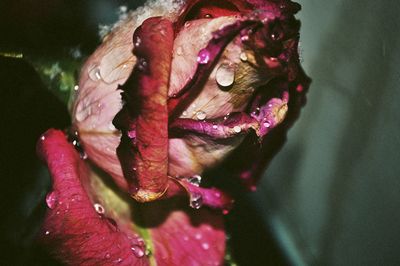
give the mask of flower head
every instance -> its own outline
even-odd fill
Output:
[[[46,199],[49,209],[44,226],[43,241],[53,246],[54,253],[68,264],[98,264],[123,263],[127,265],[152,263],[165,264],[221,264],[224,252],[224,233],[220,213],[201,207],[202,205],[225,210],[231,207],[232,199],[222,183],[218,188],[206,185],[219,177],[205,174],[212,169],[225,169],[232,179],[239,180],[246,187],[252,189],[269,159],[268,152],[275,149],[266,145],[268,140],[278,136],[281,140],[284,132],[295,119],[304,101],[304,94],[309,83],[300,66],[297,52],[299,23],[294,17],[300,6],[288,0],[263,1],[251,0],[235,0],[215,1],[190,0],[186,1],[150,1],[146,7],[134,12],[118,24],[84,65],[73,110],[72,142],[90,163],[83,160],[61,132],[49,130],[38,144],[38,151],[47,162],[54,181],[53,190]],[[187,196],[193,211],[182,205],[179,195]],[[239,160],[234,155],[244,151],[247,155]],[[111,175],[113,182],[109,183],[105,174]],[[144,205],[137,202],[157,201]]]

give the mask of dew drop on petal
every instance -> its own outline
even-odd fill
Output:
[[[52,209],[56,206],[58,197],[57,193],[54,191],[51,192],[46,195],[46,203],[48,207],[48,208]]]
[[[202,243],[201,245],[204,250],[208,250],[210,247],[208,243]]]
[[[100,68],[99,66],[95,64],[90,67],[89,66],[88,72],[89,78],[94,81],[98,81],[102,79],[100,72]]]
[[[147,61],[143,58],[139,58],[141,59],[138,59],[137,65],[137,69],[140,71],[144,71],[146,70],[148,65]]]
[[[106,253],[105,256],[106,259],[108,259],[112,256],[108,253]]]
[[[176,53],[176,54],[180,56],[181,55],[183,55],[183,49],[180,45],[178,48],[177,46]]]
[[[249,36],[248,35],[244,35],[242,36],[241,37],[241,41],[244,42],[249,40]]]
[[[196,113],[196,117],[198,120],[202,120],[206,119],[206,115],[207,116],[205,112],[201,111],[199,111]]]
[[[246,62],[248,59],[247,54],[244,52],[240,53],[240,56],[239,56],[241,60],[241,61]]]
[[[197,62],[200,64],[207,64],[209,62],[210,58],[210,52],[206,49],[201,49],[199,53],[197,58]]]
[[[50,231],[45,231],[45,235],[49,235],[50,233]]]
[[[135,245],[134,244],[131,248],[132,251],[135,256],[139,258],[143,257],[145,254],[145,252],[143,248],[139,246]]]
[[[269,128],[271,125],[269,121],[267,121],[263,123],[263,126],[267,128]]]
[[[40,138],[43,142],[46,138],[43,134]]]
[[[212,128],[214,129],[218,129],[218,126],[217,125],[213,125]]]
[[[182,116],[186,117],[187,115],[188,117],[188,112],[186,111],[185,110],[182,114]]]
[[[240,126],[235,126],[233,129],[235,133],[240,133],[242,129],[241,128]]]
[[[102,214],[101,215],[105,213],[105,209],[104,208],[101,204],[97,203],[96,203],[93,205],[95,210],[98,214]]]
[[[192,177],[188,178],[188,182],[195,186],[199,187],[202,179],[203,178],[199,175],[193,175]]]
[[[134,44],[135,48],[139,47],[141,43],[141,38],[138,36],[137,36],[134,42]]]
[[[235,76],[235,70],[233,65],[232,64],[224,63],[219,66],[216,73],[216,81],[218,84],[219,85],[223,87],[227,87],[231,86],[234,82]]]
[[[193,209],[197,209],[201,208],[201,207],[203,203],[203,199],[201,194],[199,193],[192,193],[190,196],[190,207],[195,208]]]
[[[79,86],[77,85],[74,86],[74,91],[78,91],[79,90]]]

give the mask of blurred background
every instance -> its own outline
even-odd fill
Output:
[[[301,59],[306,72],[313,80],[308,96],[308,102],[296,124],[289,133],[287,143],[268,168],[264,178],[256,193],[244,195],[228,222],[232,232],[233,252],[239,265],[400,265],[400,211],[400,114],[398,105],[400,98],[400,15],[400,2],[393,0],[382,1],[368,0],[333,0],[329,1],[299,0],[303,7],[297,17],[302,21],[301,40]],[[39,135],[49,127],[65,128],[69,122],[68,111],[61,103],[66,97],[77,73],[69,70],[77,66],[79,61],[94,50],[99,42],[99,28],[103,30],[125,13],[123,6],[133,8],[144,1],[108,0],[36,0],[1,0],[0,5],[0,53],[0,120],[2,125],[0,165],[2,194],[0,199],[1,215],[0,230],[2,243],[1,265],[57,265],[31,242],[34,232],[45,209],[40,203],[49,185],[46,171],[37,160],[34,152],[35,142]],[[46,82],[51,75],[56,75],[55,83]],[[54,92],[46,88],[58,87]]]

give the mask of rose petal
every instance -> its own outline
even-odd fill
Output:
[[[173,43],[173,32],[172,23],[166,19],[156,18],[149,18],[134,32],[134,43],[138,43],[135,47],[134,52],[138,59],[133,73],[123,87],[123,98],[126,102],[122,109],[114,119],[115,126],[123,132],[120,144],[117,149],[117,153],[120,160],[124,175],[128,182],[131,195],[137,200],[143,202],[154,200],[160,197],[167,190],[168,174],[168,113],[167,98]]]
[[[108,265],[118,261],[122,265],[149,265],[148,258],[144,256],[138,257],[133,254],[131,248],[137,238],[133,233],[122,228],[118,229],[114,221],[98,214],[85,189],[85,183],[89,182],[89,174],[88,169],[71,144],[67,142],[66,136],[60,131],[54,130],[48,130],[41,138],[38,143],[38,153],[47,163],[52,177],[53,187],[47,198],[48,209],[40,235],[41,242],[59,259],[68,265]]]

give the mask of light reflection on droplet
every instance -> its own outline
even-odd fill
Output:
[[[244,62],[246,62],[248,59],[248,57],[246,53],[244,52],[243,51],[240,55],[240,59]]]
[[[98,65],[94,65],[90,67],[89,66],[88,72],[89,78],[94,81],[98,81],[102,79],[100,72],[100,69]]]
[[[58,196],[56,192],[54,191],[51,192],[46,195],[46,203],[48,207],[48,208],[53,209],[54,209],[57,203]]]
[[[201,245],[204,250],[208,250],[210,247],[208,243],[202,243]]]
[[[199,187],[202,179],[203,178],[199,175],[193,175],[192,177],[188,178],[188,182],[195,186]]]
[[[206,115],[207,116],[205,112],[201,111],[197,111],[199,112],[196,112],[196,117],[198,120],[202,120],[206,119]]]
[[[216,81],[218,84],[219,85],[223,87],[228,87],[232,85],[234,83],[235,73],[234,65],[229,63],[222,63],[218,68],[216,74]]]
[[[201,49],[199,53],[197,58],[197,62],[200,64],[207,64],[209,62],[210,58],[210,52],[206,49]]]
[[[233,129],[235,133],[240,133],[242,129],[241,128],[240,126],[235,126]]]
[[[134,255],[139,258],[144,256],[145,254],[145,252],[142,247],[135,245],[131,247],[131,249]]]
[[[103,214],[105,213],[105,209],[104,208],[101,204],[97,203],[96,203],[93,205],[95,210],[98,214]]]
[[[199,193],[192,193],[190,196],[190,207],[194,208],[195,209],[200,209],[203,204],[203,199],[201,194]]]

